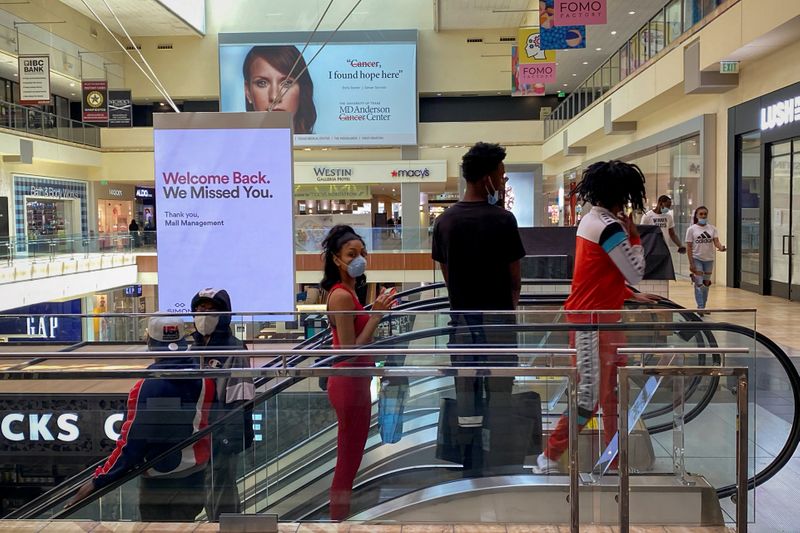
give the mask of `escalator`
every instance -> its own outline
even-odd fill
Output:
[[[377,420],[373,412],[373,424],[354,493],[353,511],[357,514],[428,488],[451,486],[462,482],[459,466],[437,460],[434,455],[438,417],[438,399],[451,394],[452,382],[445,378],[423,378],[411,383],[404,437],[398,444],[381,445],[377,430]],[[331,423],[307,435],[305,439],[279,450],[258,449],[249,454],[240,481],[244,507],[248,513],[277,512],[282,520],[319,519],[326,517],[327,494],[334,462],[336,426]],[[725,322],[708,322],[670,302],[661,302],[657,307],[676,310],[671,321],[607,326],[645,335],[663,332],[673,345],[709,348],[708,353],[697,355],[696,364],[720,364],[719,356],[712,351],[718,345],[717,336],[736,337],[753,344],[764,359],[733,361],[729,358],[728,363],[749,366],[768,363],[782,371],[795,407],[800,406],[800,378],[784,351],[770,340],[741,325]],[[95,465],[70,479],[49,493],[12,513],[6,518],[87,517],[113,519],[114,513],[103,514],[97,499],[115,500],[120,488],[150,466],[145,463],[117,484],[95,493],[75,507],[61,512],[62,505],[91,474]],[[371,347],[408,347],[417,344],[444,346],[453,326],[435,325],[379,339]],[[800,412],[795,408],[791,428],[770,463],[750,476],[750,489],[762,483],[779,471],[793,454],[800,437]],[[686,385],[687,423],[700,417],[712,401],[719,388],[718,378],[696,378]],[[550,323],[504,325],[512,330],[529,346],[560,335],[563,340],[575,324]],[[305,380],[283,378],[261,381],[253,404],[257,410]],[[673,404],[669,400],[644,413],[648,434],[655,435],[670,430]],[[522,308],[556,311],[563,303],[564,295],[554,294],[523,295]],[[447,308],[447,298],[435,297],[401,305],[397,311],[440,311]],[[312,361],[306,356],[288,357],[290,366],[329,366],[333,360]],[[297,346],[301,348],[319,348],[330,344],[330,335],[322,333]],[[731,496],[736,488],[729,483],[718,486],[717,495],[721,498]],[[442,286],[430,286],[406,292],[403,296],[439,290]],[[557,390],[547,399],[548,407],[560,404]],[[189,440],[194,442],[212,430],[212,426]],[[279,366],[283,361],[275,360],[265,366]],[[188,441],[174,448],[179,449],[189,445]]]

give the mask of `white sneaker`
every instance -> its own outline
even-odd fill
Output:
[[[537,464],[532,467],[532,473],[539,475],[547,475],[560,473],[560,468],[559,463],[549,458],[543,453],[537,457]]]

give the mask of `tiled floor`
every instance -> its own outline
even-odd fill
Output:
[[[800,335],[798,329],[800,325],[800,303],[772,296],[762,296],[751,292],[715,285],[711,285],[707,308],[712,309],[756,309],[756,329],[784,347],[789,355],[800,357]],[[670,284],[670,299],[688,308],[695,308],[694,293],[692,286],[688,281],[677,281]]]
[[[490,525],[486,524],[416,524],[394,525],[364,524],[306,524],[286,523],[279,525],[279,533],[569,533],[569,527],[505,524]],[[135,532],[154,533],[194,533],[218,531],[218,524],[125,523],[95,522],[58,522],[0,521],[0,531],[11,531],[23,533],[65,532],[88,533],[131,533]],[[649,527],[631,527],[631,533],[733,533],[732,529],[721,527],[669,527],[651,526]],[[597,526],[581,526],[580,533],[614,533],[619,528]]]

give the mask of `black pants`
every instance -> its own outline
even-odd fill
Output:
[[[203,509],[205,501],[204,471],[200,471],[187,477],[178,479],[139,478],[139,507],[142,522],[193,522],[197,516]]]
[[[455,377],[455,385],[459,432],[463,453],[464,477],[472,477],[486,474],[486,468],[521,462],[522,458],[508,458],[502,451],[502,439],[494,438],[499,434],[493,428],[499,420],[497,413],[511,412],[514,377],[500,377],[482,376],[478,377]],[[515,318],[510,315],[465,314],[454,315],[451,325],[459,328],[458,332],[451,334],[448,348],[471,348],[478,345],[494,348],[517,347],[516,332],[502,327],[515,324]],[[463,355],[453,354],[451,358],[451,366],[518,366],[517,355]],[[495,413],[494,422],[490,422],[491,413]]]

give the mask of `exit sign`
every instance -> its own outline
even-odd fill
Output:
[[[735,74],[739,73],[739,61],[720,61],[720,73],[727,74]]]
[[[561,90],[563,91],[558,91],[557,96],[557,97],[562,98],[566,97],[566,95],[565,91]]]

